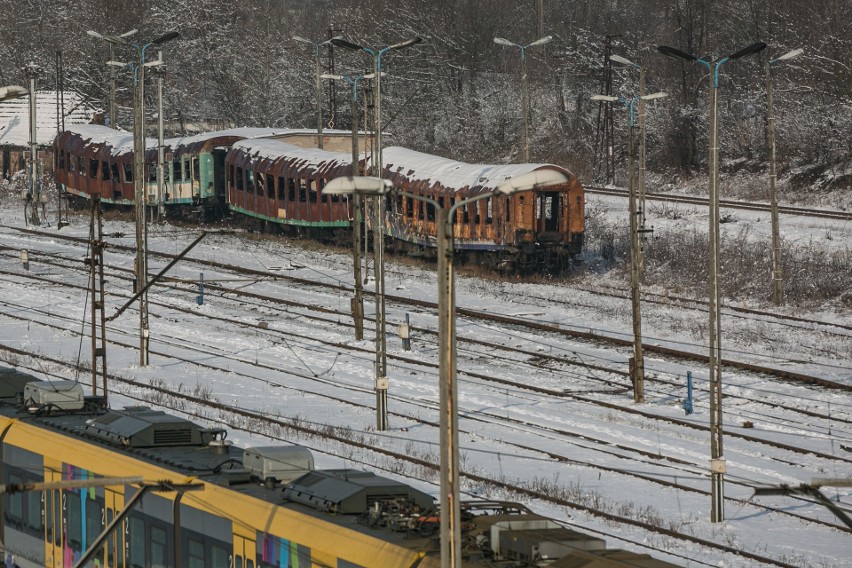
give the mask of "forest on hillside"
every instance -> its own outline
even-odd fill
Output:
[[[618,54],[644,67],[648,92],[665,91],[670,97],[649,102],[647,124],[648,168],[656,172],[690,176],[706,170],[709,73],[704,65],[663,56],[656,47],[663,44],[714,61],[760,40],[768,45],[762,52],[721,66],[718,93],[720,145],[726,168],[765,168],[767,66],[772,71],[779,164],[793,190],[824,191],[852,187],[852,0],[450,0],[7,0],[0,0],[5,29],[0,39],[0,85],[26,84],[22,67],[31,60],[45,68],[38,88],[52,89],[59,85],[82,92],[96,108],[108,108],[110,45],[86,32],[116,36],[137,28],[129,41],[137,46],[114,46],[114,61],[138,61],[140,46],[146,46],[146,61],[155,60],[160,49],[166,66],[164,105],[168,136],[232,126],[316,127],[316,54],[323,73],[355,76],[372,72],[374,60],[368,53],[326,45],[318,47],[292,39],[296,35],[320,44],[334,35],[382,54],[382,117],[388,145],[400,145],[469,162],[520,162],[523,148],[522,69],[526,68],[529,88],[530,160],[562,163],[586,180],[600,179],[605,109],[590,96],[607,92],[629,100],[639,93],[639,74],[634,67],[607,63],[607,54]],[[323,80],[324,128],[350,129],[353,87],[345,81]],[[118,126],[132,129],[132,72],[118,68]],[[616,171],[621,172],[629,122],[627,110],[616,103],[612,108]],[[148,117],[157,116],[155,77],[149,72],[145,94]],[[370,81],[358,82],[359,105],[372,97]],[[800,57],[767,65],[772,60],[798,47],[805,50]],[[382,50],[414,36],[423,41],[406,49]],[[181,35],[161,46],[148,44],[172,30]],[[548,35],[550,42],[520,49]],[[494,43],[499,36],[518,46]]]

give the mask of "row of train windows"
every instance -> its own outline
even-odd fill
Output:
[[[236,190],[256,194],[261,197],[275,198],[292,202],[307,202],[316,203],[319,195],[322,203],[330,202],[335,203],[341,200],[340,195],[322,195],[321,190],[325,185],[325,180],[285,178],[278,175],[276,185],[276,177],[230,165],[229,170],[229,178]]]
[[[395,200],[386,199],[386,210],[390,213],[400,215],[404,217],[432,222],[436,221],[436,208],[433,204],[420,201],[404,195],[397,195]],[[489,197],[480,201],[471,203],[454,211],[452,220],[452,224],[465,223],[472,223],[477,225],[482,223],[493,224],[493,211],[494,205],[493,198]],[[444,196],[438,196],[436,200],[441,209],[455,205],[456,199],[452,198],[447,202]],[[510,220],[511,207],[506,206],[506,221]]]
[[[86,159],[60,150],[58,165],[58,169],[66,169],[66,158],[69,171],[76,172],[81,175],[108,181],[120,182],[119,169],[119,164],[115,162],[109,162],[92,159],[88,159],[88,170],[85,166]],[[171,171],[169,167],[164,168],[164,181],[174,180],[188,182],[200,179],[200,163],[198,157],[194,157],[190,160],[177,160],[172,162]],[[130,184],[133,180],[133,165],[129,163],[122,163],[123,182]],[[157,164],[148,163],[146,167],[149,173],[149,181],[156,181]]]
[[[105,509],[101,500],[88,499],[75,492],[54,490],[43,492],[12,493],[8,497],[8,508],[4,520],[5,524],[36,538],[45,538],[55,546],[62,546],[63,527],[67,546],[78,553],[90,547],[107,524],[113,520],[113,511]],[[172,560],[171,528],[163,522],[132,515],[126,519],[125,539],[107,538],[106,551],[110,566],[121,568],[164,568],[170,565]],[[255,568],[253,559],[246,559],[244,566],[241,558],[233,567],[228,545],[196,533],[189,534],[185,529],[181,547],[186,557],[186,567],[191,568]],[[12,473],[9,477],[9,483],[23,483],[23,478]],[[103,550],[96,556],[103,562]],[[125,547],[125,554],[120,554],[120,546]]]

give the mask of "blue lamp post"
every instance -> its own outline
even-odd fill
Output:
[[[714,60],[707,58],[700,58],[668,46],[658,46],[658,51],[669,57],[699,63],[707,68],[711,76],[709,95],[709,275],[709,323],[708,327],[709,361],[711,454],[711,522],[722,522],[724,518],[724,474],[726,469],[723,451],[721,369],[720,365],[721,351],[721,324],[719,314],[720,289],[718,277],[719,259],[719,197],[718,192],[719,176],[717,125],[717,96],[721,66],[729,61],[734,61],[759,52],[767,47],[765,43],[759,42],[748,46],[728,56]]]
[[[493,41],[500,45],[514,47],[520,49],[521,61],[522,104],[523,124],[523,163],[529,163],[529,104],[528,85],[526,61],[525,57],[526,51],[529,47],[545,44],[552,40],[552,36],[548,35],[541,38],[527,45],[520,45],[501,37],[495,37]]]

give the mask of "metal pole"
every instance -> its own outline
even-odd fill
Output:
[[[41,225],[38,213],[38,209],[40,202],[40,190],[37,178],[38,173],[37,158],[37,123],[36,110],[37,104],[36,79],[41,73],[41,68],[32,61],[24,67],[24,71],[29,81],[29,109],[30,131],[30,175],[29,177],[30,195],[32,199],[31,206],[31,223],[35,226]]]
[[[719,260],[719,202],[718,187],[719,179],[717,119],[718,79],[719,67],[725,60],[716,62],[711,68],[709,103],[710,140],[709,147],[709,284],[709,314],[708,331],[709,353],[708,361],[711,444],[711,522],[715,523],[724,521],[724,484],[725,462],[723,455],[722,406],[721,369],[720,365],[721,345],[721,330],[719,312],[720,287],[718,278]]]
[[[157,190],[158,218],[164,217],[165,213],[164,188],[165,161],[164,150],[164,131],[163,108],[163,76],[165,71],[162,66],[155,69],[158,76],[158,153],[157,176]],[[162,52],[158,51],[158,60],[162,61]]]
[[[639,128],[640,132],[639,155],[638,201],[639,228],[644,230],[646,215],[645,190],[646,158],[646,102],[642,97],[646,95],[645,80],[645,69],[644,65],[639,65],[639,72],[640,76],[639,83]],[[640,257],[640,278],[644,265],[641,248],[639,251]]]
[[[460,525],[458,427],[456,371],[455,316],[452,229],[449,219],[449,209],[443,209],[436,206],[438,226],[438,264],[439,354],[440,422],[440,445],[441,449],[440,470],[441,474],[440,501],[440,532],[441,564],[443,568],[461,568],[461,530]]]
[[[639,253],[639,235],[634,158],[634,128],[633,105],[635,99],[630,104],[628,154],[629,222],[631,257],[631,297],[634,340],[633,344],[634,358],[633,372],[634,402],[639,403],[644,402],[644,362],[641,334],[640,276],[641,263]]]
[[[114,66],[110,65],[110,82],[109,105],[110,128],[115,129],[117,128],[116,123],[116,78]],[[113,43],[109,42],[109,53],[110,61],[114,61],[114,47]]]
[[[136,291],[142,290],[147,282],[147,221],[145,213],[145,195],[147,182],[145,174],[145,136],[144,113],[144,47],[137,47],[138,55],[138,61],[136,69],[134,100],[134,182],[136,217],[136,260],[135,265]],[[148,310],[147,294],[143,293],[139,296],[140,336],[140,366],[148,366],[149,341]]]
[[[523,126],[523,163],[529,163],[529,102],[528,85],[527,68],[525,56],[525,48],[521,46],[521,65],[522,73],[521,77],[522,87]]]
[[[773,108],[773,84],[771,74],[771,61],[767,57],[766,70],[766,86],[770,171],[771,230],[772,234],[772,276],[774,292],[774,301],[776,305],[783,305],[784,301],[783,292],[783,276],[781,264],[781,249],[779,219],[777,192],[776,184],[777,180],[776,163],[775,122]]]
[[[315,45],[316,63],[316,95],[317,99],[316,103],[317,109],[317,126],[318,140],[317,145],[319,149],[323,149],[323,136],[322,113],[322,95],[321,72],[320,45]]]
[[[355,327],[355,340],[363,340],[364,324],[364,307],[360,249],[362,237],[361,224],[363,217],[362,197],[356,193],[353,197],[353,246],[354,268],[354,294],[352,310]],[[352,83],[353,90],[351,103],[352,123],[352,177],[359,175],[358,167],[359,155],[358,143],[357,88],[358,78],[353,78]]]
[[[388,384],[386,365],[386,334],[384,280],[384,225],[383,221],[384,213],[384,196],[380,195],[373,198],[374,206],[374,219],[373,234],[376,305],[376,386],[377,408],[377,429],[383,432],[388,426],[387,392]],[[376,145],[375,149],[374,172],[375,177],[382,177],[383,164],[382,159],[381,87],[381,56],[389,48],[384,48],[374,55],[375,70],[374,117]]]

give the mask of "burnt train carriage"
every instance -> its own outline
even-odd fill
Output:
[[[54,142],[55,168],[56,181],[72,195],[87,199],[96,194],[105,203],[129,206],[135,204],[134,159],[133,135],[97,125],[76,125],[61,133]],[[164,166],[163,187],[165,204],[174,209],[189,205],[225,203],[225,178],[224,157],[227,149],[236,141],[259,136],[268,136],[289,132],[281,129],[239,128],[164,140]],[[157,203],[157,183],[158,141],[149,137],[146,141],[145,172],[146,204]]]
[[[8,488],[0,497],[0,543],[22,567],[72,568],[91,552],[86,567],[115,568],[400,568],[438,568],[440,543],[432,537],[440,512],[431,507],[434,498],[405,484],[367,472],[351,470],[314,470],[308,451],[295,445],[242,449],[224,442],[222,430],[202,428],[184,419],[141,406],[109,411],[98,397],[85,397],[80,383],[69,381],[46,382],[12,369],[0,368],[0,479]],[[516,503],[477,501],[461,503],[463,567],[510,565],[516,568],[539,566],[582,566],[595,559],[615,559],[595,566],[618,566],[675,567],[645,556],[606,549],[603,540],[575,532]],[[98,486],[81,487],[84,481],[118,477]],[[35,491],[26,489],[44,481],[53,485]],[[142,484],[125,478],[143,477]]]
[[[584,235],[584,195],[582,187],[574,175],[559,166],[543,164],[484,165],[463,163],[398,147],[384,149],[384,174],[398,189],[433,199],[442,207],[450,207],[457,201],[492,191],[507,179],[535,170],[550,169],[564,173],[569,179],[568,183],[505,197],[492,197],[471,203],[456,211],[452,220],[455,249],[462,259],[483,263],[500,270],[526,272],[543,270],[559,272],[581,251]],[[423,253],[434,255],[436,244],[435,210],[432,205],[399,194],[395,199],[388,200],[387,230],[397,242]]]
[[[54,141],[54,174],[57,185],[67,191],[69,195],[89,199],[93,196],[97,196],[106,203],[132,204],[134,200],[133,161],[133,135],[97,125],[74,125],[59,134]]]
[[[306,233],[315,238],[329,237],[335,229],[349,227],[352,222],[348,199],[335,195],[324,195],[322,189],[328,180],[351,173],[351,157],[346,154],[311,148],[304,148],[276,139],[254,139],[235,143],[226,158],[228,170],[228,203],[230,210],[267,222],[300,234]]]

